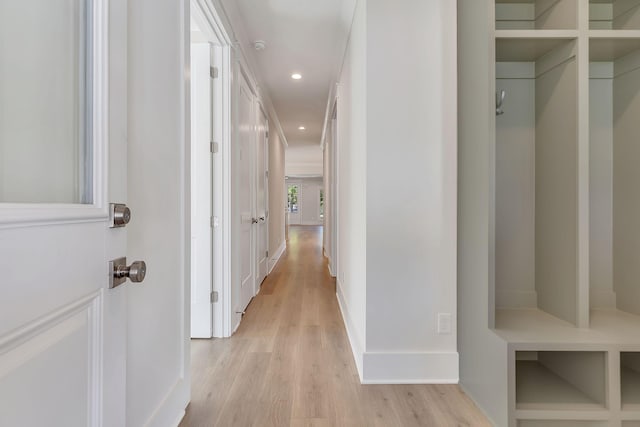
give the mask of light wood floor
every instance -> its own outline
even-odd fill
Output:
[[[236,334],[231,339],[197,340],[192,341],[192,400],[181,426],[323,426],[486,426],[490,425],[466,395],[456,385],[361,385],[358,376],[335,294],[335,280],[330,277],[322,253],[322,229],[318,227],[291,227],[287,250],[271,275],[263,282],[260,294],[253,299]]]

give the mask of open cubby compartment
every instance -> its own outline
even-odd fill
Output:
[[[538,38],[497,38],[496,43],[496,103],[504,90],[504,100],[496,112],[495,241],[495,309],[538,309],[575,325],[578,321],[577,250],[577,137],[577,76],[576,43],[574,39]],[[496,315],[496,328],[510,325],[499,325]]]
[[[621,370],[621,388],[622,410],[640,410],[640,352],[621,352],[620,358]]]
[[[576,29],[577,17],[577,6],[578,2],[575,0],[495,0],[495,18],[496,16],[495,28],[499,30],[548,29],[558,30],[559,29]]]
[[[584,410],[605,409],[607,405],[607,375],[606,371],[607,353],[600,351],[516,351],[516,410]]]
[[[573,420],[519,420],[517,423],[517,427],[609,427],[609,423],[605,421],[595,421]]]
[[[590,0],[589,7],[589,28],[595,30],[607,29],[636,30],[640,29],[640,0]]]
[[[630,38],[611,39],[607,38],[590,38],[590,130],[590,305],[592,309],[616,309],[640,316],[640,194],[637,190],[640,179],[640,118],[640,39]]]

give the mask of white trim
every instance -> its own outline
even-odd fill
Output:
[[[283,240],[282,244],[280,246],[277,250],[275,254],[269,259],[268,274],[271,274],[277,263],[286,249],[286,241]]]
[[[201,30],[218,41],[219,46],[230,46],[233,42],[229,36],[225,28],[224,21],[211,3],[205,0],[192,0],[192,6],[191,13],[197,17],[206,19],[208,25],[201,27]],[[204,21],[200,21],[199,24],[203,22]]]
[[[364,377],[362,383],[367,384],[455,384],[459,382],[458,374],[459,358],[457,352],[401,352],[397,353],[375,352],[364,352],[363,357]]]
[[[336,278],[337,276],[335,269],[333,265],[333,261],[331,257],[327,257],[328,261],[328,267],[329,273],[331,277]]]
[[[191,289],[190,281],[191,273],[191,206],[190,202],[191,188],[191,113],[190,66],[190,33],[191,9],[189,1],[182,1],[179,10],[180,33],[181,35],[179,52],[182,65],[180,69],[178,85],[181,89],[180,104],[181,117],[179,127],[183,136],[180,153],[180,208],[181,236],[179,250],[181,260],[179,266],[183,279],[181,290],[180,318],[181,326],[178,344],[180,348],[180,379],[178,383],[177,393],[182,403],[183,411],[190,401],[191,369],[190,347]]]
[[[176,426],[179,425],[185,414],[185,410],[189,402],[189,387],[183,384],[185,379],[179,379],[173,386],[162,401],[156,408],[147,421],[143,424],[145,427],[158,426],[165,426],[167,420],[177,420]]]
[[[342,286],[340,280],[337,280],[336,287],[336,296],[345,327],[356,366],[361,384],[363,381],[363,362],[364,344],[359,335],[348,311],[346,301],[342,293]]]
[[[213,336],[219,338],[232,336],[233,313],[231,297],[232,293],[231,244],[232,193],[231,184],[232,160],[232,115],[231,106],[232,57],[232,41],[227,32],[222,18],[210,2],[203,0],[191,0],[192,14],[197,17],[202,32],[207,35],[210,43],[214,44],[214,65],[220,69],[219,79],[215,80],[214,101],[214,138],[220,145],[219,158],[213,159],[216,164],[213,190],[214,209],[212,214],[219,217],[219,227],[213,230],[214,258],[213,263],[214,267],[212,290],[220,294],[220,302],[213,305]]]
[[[223,90],[223,120],[222,161],[223,165],[222,200],[223,211],[221,219],[222,233],[222,254],[223,276],[221,285],[222,291],[222,337],[229,337],[232,333],[231,327],[233,323],[232,296],[232,265],[231,261],[232,247],[231,243],[232,239],[232,157],[232,104],[231,100],[232,96],[232,70],[231,45],[223,46],[222,82]]]

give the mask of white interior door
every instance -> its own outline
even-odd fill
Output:
[[[267,276],[268,256],[268,196],[267,192],[268,186],[268,122],[266,116],[260,107],[258,109],[258,118],[256,148],[256,209],[258,220],[256,227],[256,261],[256,285],[255,292],[257,293],[261,284]]]
[[[239,302],[237,311],[243,311],[254,296],[255,258],[254,227],[259,221],[254,215],[255,193],[255,171],[254,162],[255,140],[255,122],[254,99],[246,79],[241,74],[240,79],[238,105],[238,128],[239,136],[238,141],[239,145],[238,150],[238,206],[240,230],[239,253],[240,263],[240,289]]]
[[[191,338],[212,338],[212,331],[212,243],[212,154],[210,146],[212,139],[212,80],[210,71],[211,67],[211,47],[209,43],[193,43],[191,49],[191,197]]]
[[[185,80],[188,18],[188,2],[143,0],[128,2],[124,0],[41,0],[26,2],[0,2],[0,267],[3,273],[0,289],[0,426],[104,426],[177,425],[189,398],[188,315],[188,272],[189,208],[185,203],[188,171]],[[127,283],[110,290],[108,261],[124,255],[129,262],[144,258],[149,269],[144,283]],[[124,228],[109,228],[109,202],[126,202],[132,210],[131,222]]]
[[[125,0],[73,0],[63,1],[38,0],[27,2],[0,2],[0,214],[0,264],[3,274],[0,290],[0,426],[65,425],[70,426],[126,425],[127,285],[109,289],[108,260],[126,255],[127,228],[109,228],[108,202],[127,202],[127,150],[126,33],[108,32],[109,28],[127,28],[127,6]]]

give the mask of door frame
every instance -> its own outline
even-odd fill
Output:
[[[223,20],[211,3],[205,0],[191,0],[191,15],[196,21],[209,42],[213,45],[212,65],[218,69],[218,78],[213,81],[213,142],[218,143],[218,152],[213,156],[212,215],[218,218],[218,226],[213,228],[213,256],[212,291],[218,293],[218,302],[213,304],[213,337],[229,337],[233,332],[232,290],[231,247],[232,230],[231,226],[232,210],[231,175],[231,138],[232,120],[231,116],[232,52],[233,43],[226,30]]]

